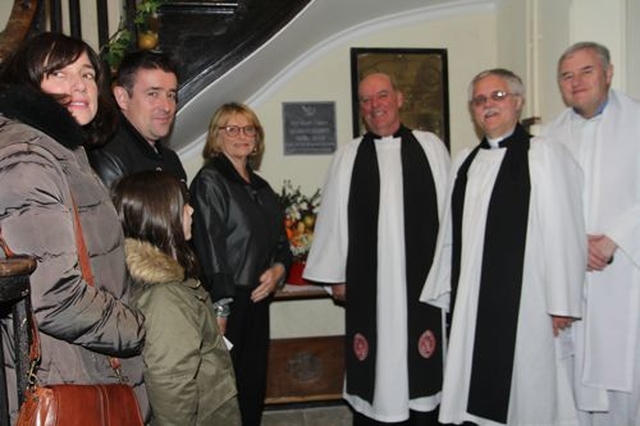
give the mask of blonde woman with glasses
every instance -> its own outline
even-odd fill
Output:
[[[212,117],[203,154],[205,164],[194,179],[190,188],[194,210],[193,221],[194,234],[193,243],[201,268],[201,280],[211,295],[214,304],[218,325],[232,345],[231,354],[235,372],[243,426],[260,425],[266,389],[267,356],[269,341],[269,303],[278,286],[284,283],[292,257],[284,228],[283,211],[276,195],[268,183],[255,173],[264,150],[264,132],[256,114],[247,106],[236,103],[228,103],[220,107]]]

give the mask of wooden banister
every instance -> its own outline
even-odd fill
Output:
[[[0,33],[0,62],[2,62],[26,37],[31,27],[33,22],[37,19],[38,9],[41,5],[41,2],[37,0],[15,0],[8,22],[4,31]]]

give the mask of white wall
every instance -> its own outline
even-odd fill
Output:
[[[595,41],[608,47],[614,67],[613,87],[629,93],[633,97],[640,98],[640,55],[636,52],[640,41],[640,0],[555,0],[551,3],[547,0],[526,0],[535,2],[539,11],[539,23],[537,35],[540,41],[538,47],[539,61],[537,65],[541,78],[541,83],[538,91],[543,119],[547,122],[557,115],[563,108],[556,81],[557,60],[563,51],[571,44],[582,41]]]
[[[443,47],[448,49],[451,147],[453,154],[476,141],[466,103],[467,84],[474,74],[484,69],[498,66],[512,69],[522,77],[527,88],[527,100],[523,116],[539,115],[546,124],[564,108],[556,85],[556,65],[558,57],[569,44],[583,40],[594,40],[609,46],[616,69],[613,86],[624,90],[628,87],[632,94],[640,92],[640,57],[632,48],[640,43],[640,12],[640,0],[520,0],[502,1],[498,10],[466,13],[463,7],[456,10],[457,16],[439,15],[408,25],[398,22],[394,28],[358,36],[357,32],[367,32],[360,27],[343,35],[344,41],[326,50],[322,55],[302,60],[277,80],[269,83],[278,89],[263,88],[247,102],[257,110],[267,132],[267,149],[261,173],[278,189],[284,179],[291,179],[309,192],[320,186],[330,160],[330,156],[283,156],[281,103],[295,101],[334,101],[336,105],[338,138],[341,143],[351,138],[351,117],[349,47]],[[194,175],[201,165],[200,153],[204,136],[181,154],[190,178]],[[318,46],[318,51],[327,46]]]
[[[626,4],[626,35],[625,52],[627,60],[627,75],[628,79],[626,88],[629,94],[637,99],[640,99],[640,54],[637,52],[640,45],[640,0],[628,0]]]
[[[248,101],[256,110],[265,128],[267,148],[261,172],[278,189],[284,179],[292,179],[309,191],[321,186],[331,157],[327,155],[321,156],[283,156],[282,102],[333,101],[336,105],[338,142],[342,144],[351,139],[351,119],[352,115],[349,52],[350,47],[420,47],[443,48],[448,49],[451,148],[453,152],[477,142],[467,107],[467,86],[473,75],[479,71],[495,64],[497,52],[495,34],[496,21],[493,11],[485,11],[403,25],[400,21],[398,27],[360,36],[345,35],[346,40],[320,56],[302,64],[284,75],[285,81],[278,90],[258,95]],[[203,143],[201,138],[196,148],[188,151],[182,157],[189,176],[192,177],[201,165],[200,151]]]
[[[524,117],[533,115],[541,117],[544,124],[550,121],[564,108],[557,86],[556,71],[558,58],[569,45],[581,41],[595,41],[603,44],[610,49],[615,71],[612,85],[637,97],[640,93],[640,57],[637,53],[637,47],[640,42],[640,0],[552,0],[509,0],[502,2],[498,12],[498,65],[512,69],[522,77],[527,89],[527,102],[523,113]]]
[[[563,107],[556,88],[555,65],[557,59],[569,43],[569,9],[571,0],[517,0],[519,1],[504,1],[498,11],[498,66],[512,70],[522,78],[526,91],[526,100],[522,115],[523,118],[534,116],[539,117],[545,122],[555,115]]]
[[[5,28],[7,22],[11,11],[13,6],[13,2],[5,1],[4,2],[0,2],[0,28]]]
[[[594,41],[607,46],[611,54],[612,62],[616,64],[613,82],[613,86],[625,90],[626,82],[626,53],[625,48],[626,26],[627,21],[625,16],[626,6],[626,0],[572,0],[569,23],[571,42],[586,41]]]
[[[528,95],[531,91],[529,84],[531,77],[528,72],[528,64],[530,45],[529,23],[530,18],[527,14],[528,1],[505,1],[499,8],[497,14],[497,37],[498,53],[496,67],[505,68],[511,70],[522,78]],[[529,105],[525,104],[524,116],[531,115],[526,110]]]
[[[281,109],[282,102],[323,101],[336,102],[337,128],[339,145],[351,139],[351,93],[349,51],[350,47],[417,47],[446,48],[448,52],[451,146],[454,153],[463,147],[475,145],[477,141],[467,106],[467,87],[470,80],[476,73],[495,64],[497,55],[496,40],[496,18],[492,11],[447,17],[442,19],[404,25],[377,33],[353,38],[345,41],[295,72],[281,88],[267,96],[259,96],[254,99],[255,108],[265,128],[267,149],[263,162],[262,173],[271,183],[274,188],[279,189],[284,179],[291,179],[309,193],[321,185],[332,156],[283,156],[282,116]],[[316,301],[278,302],[272,305],[272,324],[274,337],[288,337],[339,334],[343,332],[343,310],[328,300]],[[200,164],[200,159],[198,155],[185,163],[191,177]]]
[[[535,114],[542,118],[542,123],[548,123],[564,108],[557,84],[557,62],[562,53],[571,43],[569,31],[570,7],[572,0],[556,0],[552,2],[541,0],[538,4],[538,25],[535,32],[537,50],[536,55],[537,62],[533,65],[537,76],[537,86],[535,94],[538,107]]]

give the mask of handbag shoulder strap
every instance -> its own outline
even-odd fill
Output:
[[[74,231],[81,275],[90,287],[95,287],[95,281],[92,273],[89,254],[83,235],[81,224],[77,207],[74,199],[73,201]],[[29,374],[29,385],[35,385],[36,377],[35,373],[39,364],[41,355],[41,349],[35,316],[32,313],[32,340],[30,350],[30,356],[31,364]],[[117,376],[119,382],[124,383],[127,379],[122,375],[120,359],[113,357],[108,357],[109,364]],[[8,257],[13,255],[0,233],[0,245]]]
[[[0,228],[0,246],[2,249],[6,258],[8,259],[13,257],[15,256],[14,252],[10,249],[3,236],[2,233],[1,226]]]
[[[90,287],[95,287],[95,280],[91,269],[89,253],[84,238],[77,205],[73,199],[73,210],[75,227],[75,236],[78,253],[79,262],[82,276]],[[125,382],[126,378],[122,375],[121,368],[121,364],[119,359],[114,357],[108,357],[110,367],[112,368],[120,382]]]
[[[95,287],[95,281],[92,273],[89,254],[83,235],[83,233],[78,211],[77,206],[74,199],[73,204],[73,208],[75,237],[80,267],[82,276],[90,287]]]

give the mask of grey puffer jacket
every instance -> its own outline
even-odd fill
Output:
[[[146,342],[143,353],[145,365],[144,376],[153,413],[152,426],[207,426],[221,424],[231,426],[240,424],[240,411],[227,409],[230,403],[237,407],[236,394],[235,379],[231,359],[217,325],[214,309],[208,293],[196,279],[185,279],[185,272],[178,262],[147,242],[128,238],[125,243],[127,264],[133,281],[133,300],[146,317]]]
[[[72,383],[84,384],[117,382],[106,355],[121,357],[125,376],[136,389],[143,415],[148,418],[148,403],[142,381],[142,361],[139,355],[144,342],[143,316],[126,305],[128,294],[122,230],[118,218],[105,187],[91,169],[82,146],[82,131],[70,114],[54,100],[40,93],[24,88],[11,87],[0,90],[0,226],[5,239],[14,252],[34,256],[37,261],[37,268],[31,277],[31,300],[40,333],[42,358],[37,374],[41,384]],[[73,205],[75,200],[97,287],[89,287],[80,272],[74,230]],[[11,320],[2,320],[2,329],[9,387],[10,409],[14,415],[17,408],[12,353],[8,345],[12,340]]]

